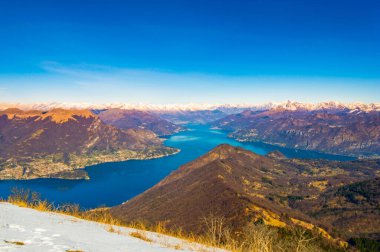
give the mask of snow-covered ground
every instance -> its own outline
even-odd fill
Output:
[[[0,203],[0,251],[68,251],[83,251],[87,252],[98,251],[120,251],[127,252],[136,251],[140,252],[145,251],[151,252],[162,251],[222,251],[220,250],[212,249],[196,244],[191,243],[172,237],[150,232],[141,231],[129,228],[115,227],[110,231],[111,226],[94,222],[87,221],[65,215],[38,211],[33,209],[23,208],[7,203]],[[152,241],[148,242],[131,236],[130,233],[139,232]]]

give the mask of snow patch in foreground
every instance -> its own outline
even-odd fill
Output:
[[[97,251],[122,251],[127,252],[134,251],[138,252],[145,251],[151,252],[174,251],[223,251],[221,250],[207,248],[201,245],[187,242],[176,238],[155,233],[136,230],[136,229],[112,226],[113,232],[109,231],[111,226],[109,225],[92,222],[56,213],[42,212],[33,209],[23,208],[7,203],[0,203],[0,251],[46,251],[57,252],[75,250],[88,252]],[[141,232],[153,242],[149,242],[130,236],[129,234],[136,231]]]

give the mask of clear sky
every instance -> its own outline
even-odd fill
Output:
[[[346,102],[360,101],[367,102],[380,102],[380,1],[376,0],[229,0],[187,0],[135,1],[59,0],[39,1],[1,0],[0,5],[0,102],[82,102],[103,103],[107,102],[148,103],[257,103],[272,101],[296,100],[303,102],[334,100]]]

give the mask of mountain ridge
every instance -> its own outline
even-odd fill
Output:
[[[179,151],[163,145],[163,140],[158,138],[152,131],[141,129],[128,129],[122,130],[110,125],[105,124],[95,115],[87,110],[73,110],[55,109],[46,112],[38,111],[31,112],[11,109],[0,113],[0,179],[29,179],[42,177],[73,178],[89,178],[84,170],[77,170],[98,163],[135,159],[145,159],[159,157],[175,153]]]
[[[295,149],[311,150],[325,153],[358,157],[379,157],[380,151],[380,111],[369,111],[369,112],[354,110],[289,110],[285,108],[270,109],[272,110],[258,111],[246,110],[242,113],[230,115],[218,120],[211,122],[213,126],[230,132],[229,136],[243,142],[247,141],[258,142],[262,142],[274,145]]]
[[[128,109],[112,108],[100,112],[98,115],[101,120],[107,124],[112,125],[121,129],[133,128],[137,128],[151,130],[159,136],[171,135],[180,131],[184,129],[183,128],[162,118],[161,117],[149,112],[133,109]]]
[[[266,110],[276,108],[281,108],[289,110],[338,110],[346,109],[349,110],[359,110],[367,112],[372,111],[380,111],[380,103],[375,103],[353,102],[346,103],[335,101],[331,101],[311,103],[306,103],[287,100],[283,102],[271,102],[259,104],[191,104],[138,104],[116,103],[93,104],[89,103],[61,103],[57,102],[45,103],[32,103],[28,104],[18,103],[0,103],[0,110],[13,107],[29,110],[35,109],[40,110],[50,110],[54,108],[77,109],[108,109],[112,108],[127,109],[134,109],[146,111],[155,111],[159,112],[170,111],[186,111],[209,110],[219,110],[228,114],[240,112],[246,109],[261,110]]]
[[[241,148],[224,144],[217,147],[200,157],[180,167],[154,186],[136,197],[118,206],[111,208],[111,214],[125,222],[141,221],[149,223],[156,223],[161,222],[170,227],[178,228],[197,233],[201,233],[204,226],[203,220],[210,214],[224,218],[226,225],[236,231],[251,223],[262,220],[267,224],[277,227],[283,227],[295,225],[306,227],[320,228],[321,235],[330,239],[333,232],[333,227],[328,220],[340,223],[341,231],[347,228],[344,224],[344,216],[335,216],[330,213],[321,221],[312,216],[314,205],[309,202],[318,202],[319,197],[326,191],[380,176],[380,161],[367,160],[340,162],[336,161],[287,159],[277,152],[267,156],[261,156]],[[342,235],[346,238],[357,235],[359,229],[354,229]],[[365,234],[372,235],[380,230],[371,228]],[[372,215],[367,218],[375,218],[374,221],[379,221],[378,217]],[[364,233],[365,228],[360,226]]]

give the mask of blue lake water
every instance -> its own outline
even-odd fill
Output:
[[[88,167],[86,168],[91,180],[40,179],[21,181],[0,181],[0,197],[4,198],[8,196],[12,187],[25,188],[41,193],[42,197],[57,204],[66,203],[76,203],[85,208],[92,208],[104,205],[111,206],[119,204],[141,193],[151,187],[180,166],[202,155],[216,146],[223,143],[241,147],[263,155],[274,150],[279,150],[288,157],[309,158],[321,158],[337,160],[349,160],[353,158],[340,156],[321,154],[316,152],[287,149],[279,147],[258,143],[241,143],[233,139],[227,137],[226,133],[222,131],[210,129],[208,125],[188,125],[188,131],[178,133],[169,137],[165,142],[166,145],[181,149],[181,152],[175,155],[151,160],[134,160],[122,162],[108,163]]]

